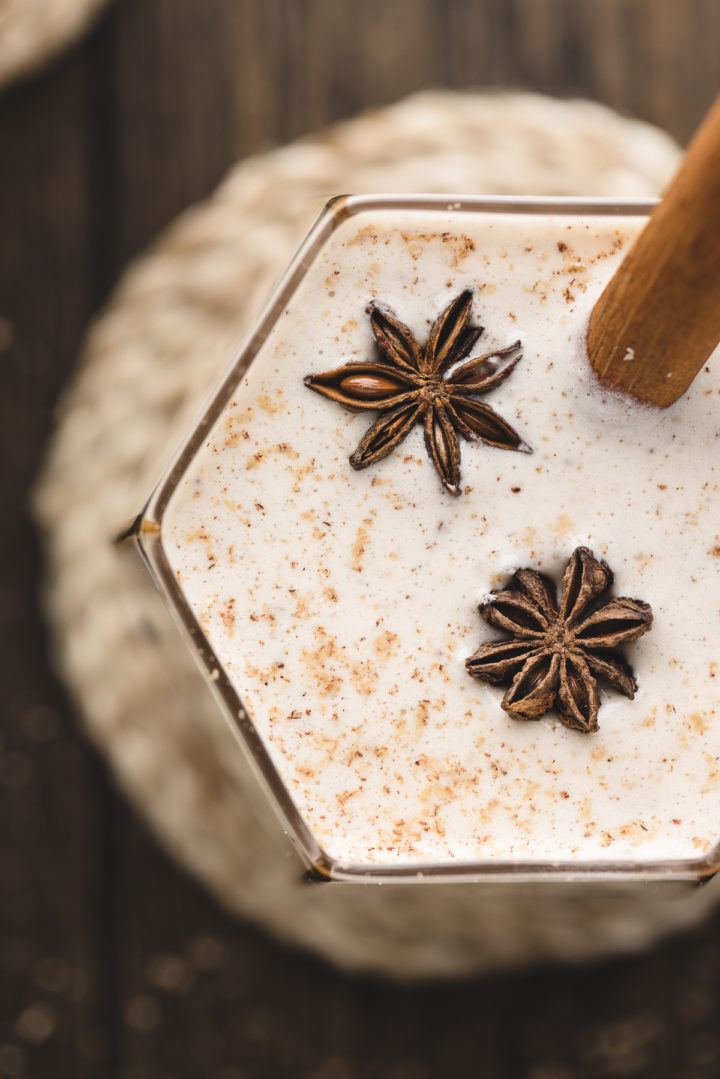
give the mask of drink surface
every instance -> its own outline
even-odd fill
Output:
[[[642,863],[703,858],[720,838],[720,732],[717,643],[720,638],[719,389],[709,369],[700,373],[686,395],[667,411],[654,411],[614,397],[597,386],[582,350],[591,307],[643,224],[645,218],[380,209],[346,218],[328,238],[189,467],[165,510],[162,527],[165,552],[182,591],[258,731],[299,812],[326,852],[340,863],[405,864],[468,862]],[[589,547],[615,570],[614,595],[642,598],[654,608],[653,630],[623,650],[639,682],[634,701],[601,684],[598,733],[571,731],[551,712],[535,723],[513,719],[499,707],[505,690],[470,678],[464,662],[482,643],[502,636],[479,618],[477,604],[521,567],[538,569],[558,583],[569,557],[577,546]],[[471,356],[521,342],[522,357],[509,377],[485,399],[533,449],[530,455],[461,440],[462,490],[456,499],[443,489],[417,425],[391,456],[360,472],[347,461],[377,413],[353,414],[307,389],[303,379],[349,362],[380,359],[366,307],[379,301],[425,344],[432,322],[466,288],[473,292],[473,324],[485,327]]]

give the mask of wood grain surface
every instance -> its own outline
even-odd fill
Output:
[[[27,508],[27,491],[41,462],[59,392],[70,376],[84,331],[128,260],[183,208],[208,193],[235,159],[423,87],[497,85],[592,97],[659,124],[685,142],[714,97],[720,82],[720,4],[715,0],[312,0],[117,0],[88,39],[38,80],[13,89],[0,100],[0,428],[3,492],[0,537],[0,709],[0,1077],[10,1079],[275,1079],[424,1079],[429,1076],[492,1079],[580,1079],[609,1076],[703,1079],[720,1075],[720,919],[647,955],[583,969],[540,969],[458,985],[402,987],[344,977],[314,960],[282,949],[253,928],[231,920],[169,861],[114,791],[103,765],[76,730],[71,703],[52,672],[38,602],[41,558]]]

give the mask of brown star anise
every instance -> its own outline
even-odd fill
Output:
[[[504,449],[531,452],[514,429],[489,406],[476,399],[499,385],[508,377],[521,356],[520,343],[461,362],[470,353],[483,328],[469,326],[472,307],[472,292],[466,289],[453,300],[433,323],[426,346],[421,348],[411,330],[386,309],[374,302],[368,306],[372,330],[383,359],[361,363],[354,361],[324,373],[305,377],[305,385],[352,411],[379,411],[381,415],[363,436],[349,461],[355,470],[363,469],[389,455],[406,437],[416,423],[423,423],[426,447],[445,487],[452,495],[460,494],[460,449],[458,435]]]
[[[600,676],[631,700],[638,686],[631,668],[614,649],[641,636],[651,628],[653,616],[649,604],[625,597],[601,598],[613,582],[613,574],[607,563],[597,560],[588,548],[577,547],[570,558],[561,583],[561,600],[558,608],[554,584],[544,575],[532,569],[517,569],[514,578],[516,586],[495,592],[479,606],[481,616],[489,623],[512,634],[512,639],[485,643],[465,663],[470,675],[494,684],[511,684],[502,701],[502,708],[517,719],[538,719],[554,705],[563,725],[586,732],[596,731],[599,704],[596,681]]]

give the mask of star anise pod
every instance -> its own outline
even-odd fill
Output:
[[[401,444],[416,423],[423,424],[426,448],[446,489],[455,496],[460,493],[460,449],[458,435],[504,449],[531,452],[514,429],[488,405],[477,399],[500,385],[510,375],[521,356],[520,343],[461,362],[469,355],[483,329],[469,326],[473,294],[467,289],[454,298],[432,325],[425,348],[421,348],[411,330],[385,308],[374,302],[368,306],[372,330],[382,358],[375,361],[353,361],[324,373],[305,377],[305,385],[352,411],[376,411],[382,414],[364,434],[349,461],[355,470],[363,469],[389,455]]]
[[[606,563],[597,559],[587,547],[577,547],[570,558],[561,583],[561,600],[557,605],[555,585],[544,575],[532,569],[518,569],[513,577],[517,586],[494,592],[479,606],[480,614],[488,623],[511,634],[511,638],[482,645],[465,663],[469,674],[493,684],[510,684],[501,705],[511,716],[525,720],[538,719],[554,706],[563,724],[587,733],[598,730],[598,707],[597,678],[602,678],[631,700],[638,686],[631,668],[615,649],[641,636],[651,628],[653,617],[649,604],[625,597],[602,598],[613,582],[613,573]]]

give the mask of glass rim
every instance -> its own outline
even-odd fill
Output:
[[[163,518],[171,498],[209,430],[217,420],[243,374],[255,358],[268,333],[329,236],[348,218],[363,212],[383,210],[443,210],[453,213],[473,212],[589,216],[648,217],[658,199],[628,200],[605,198],[393,194],[336,196],[327,203],[210,397],[209,403],[165,470],[142,511],[121,538],[132,540],[173,614],[251,762],[270,802],[308,869],[308,880],[381,884],[501,881],[544,881],[551,882],[708,880],[720,867],[720,842],[702,858],[665,860],[519,861],[444,861],[385,863],[345,863],[326,852],[308,827],[243,704],[242,698],[230,681],[176,580],[163,546]]]

